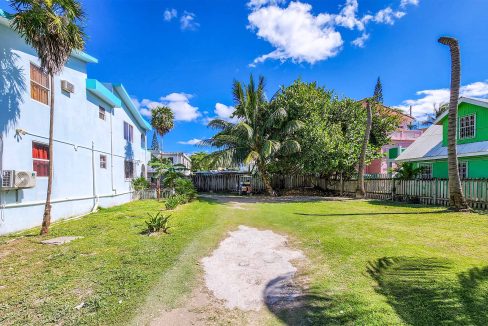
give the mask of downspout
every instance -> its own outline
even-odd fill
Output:
[[[92,183],[93,197],[94,203],[92,211],[93,212],[97,211],[99,204],[99,199],[96,192],[96,179],[95,162],[95,158],[94,143],[92,140]]]
[[[111,175],[111,183],[112,193],[115,193],[116,195],[116,190],[114,187],[114,176],[113,169],[114,171],[113,158],[113,128],[112,117],[114,113],[114,108],[112,108],[112,111],[110,115],[110,155]]]

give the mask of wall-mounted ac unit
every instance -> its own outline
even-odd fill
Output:
[[[2,189],[21,189],[32,188],[36,186],[36,172],[24,171],[4,170],[2,174]]]
[[[61,82],[61,86],[62,90],[67,92],[70,93],[74,93],[75,89],[74,85],[66,80],[62,80]]]

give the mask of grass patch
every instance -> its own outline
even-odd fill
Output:
[[[193,202],[172,213],[171,223],[172,229],[171,235],[150,236],[140,235],[146,228],[147,213],[161,209],[164,205],[155,201],[139,201],[103,210],[80,219],[54,224],[48,238],[69,235],[85,237],[61,246],[51,246],[39,244],[43,238],[37,236],[38,229],[23,233],[21,238],[12,241],[13,237],[0,237],[0,277],[0,324],[3,324],[119,324],[129,321],[137,307],[141,305],[152,286],[159,281],[161,274],[168,270],[190,242],[206,229],[212,227],[215,222],[212,204],[205,202]],[[75,309],[81,302],[85,302],[81,309]]]

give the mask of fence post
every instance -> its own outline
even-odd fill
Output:
[[[394,201],[395,199],[396,193],[396,189],[395,178],[392,177],[392,185],[391,192],[392,196],[391,200]]]
[[[434,180],[434,186],[433,197],[434,205],[437,205],[437,193],[438,181],[436,177]]]

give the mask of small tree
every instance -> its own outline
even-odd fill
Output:
[[[46,71],[50,80],[50,109],[49,132],[49,157],[47,191],[42,226],[40,235],[48,234],[51,221],[51,201],[53,174],[53,149],[55,89],[54,76],[60,73],[63,69],[65,64],[74,50],[83,50],[85,43],[85,36],[82,25],[85,18],[81,5],[75,0],[11,0],[10,4],[16,10],[11,23],[13,28],[20,33],[27,43],[35,49],[40,60],[42,69]]]
[[[151,148],[154,152],[155,151],[159,152],[159,143],[157,138],[157,134],[155,131],[153,134]]]
[[[383,104],[383,93],[382,84],[379,76],[378,78],[375,86],[374,93],[373,97],[376,102]]]

